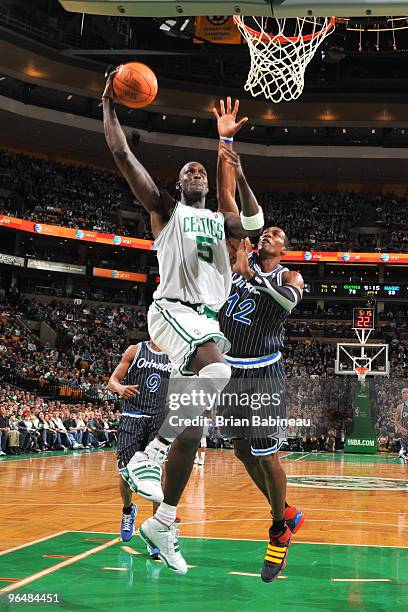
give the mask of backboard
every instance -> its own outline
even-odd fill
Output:
[[[334,16],[338,17],[377,16],[387,15],[395,16],[406,15],[408,11],[408,0],[265,0],[207,0],[203,2],[196,0],[65,0],[59,0],[63,7],[68,11],[88,14],[143,17],[180,17],[184,16],[239,15],[273,16],[277,18],[314,16],[319,17]]]
[[[335,365],[335,373],[342,375],[356,375],[356,367],[368,367],[367,376],[389,376],[390,371],[389,356],[389,347],[387,344],[363,343],[338,343]]]

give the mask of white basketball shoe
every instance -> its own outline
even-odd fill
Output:
[[[188,570],[187,564],[182,555],[179,548],[178,536],[179,530],[179,524],[177,521],[169,526],[164,525],[153,516],[144,522],[139,528],[139,534],[143,541],[149,546],[159,549],[158,557],[166,564],[168,568],[179,574],[186,574]]]

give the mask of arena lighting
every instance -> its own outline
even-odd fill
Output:
[[[0,81],[4,81],[6,78],[6,76],[2,76],[4,75],[0,76]]]

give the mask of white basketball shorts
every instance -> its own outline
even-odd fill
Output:
[[[190,376],[195,374],[188,367],[190,359],[197,347],[212,339],[218,346],[222,354],[227,353],[230,348],[230,344],[226,337],[221,333],[218,322],[214,316],[207,316],[207,314],[201,314],[192,308],[179,302],[175,302],[161,299],[152,303],[148,311],[148,329],[150,337],[157,346],[168,355],[173,367],[177,368],[181,375]]]

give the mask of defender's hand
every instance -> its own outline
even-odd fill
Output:
[[[217,126],[220,137],[232,138],[248,120],[248,117],[243,117],[241,120],[237,121],[237,116],[239,108],[239,99],[235,100],[234,106],[232,109],[232,102],[231,97],[227,97],[226,106],[223,99],[220,100],[220,112],[214,106],[213,113],[217,121]]]
[[[254,271],[250,268],[248,260],[248,254],[252,253],[252,246],[251,241],[247,238],[240,240],[240,244],[236,252],[236,256],[234,264],[232,266],[232,271],[241,275],[248,280],[254,276]]]

